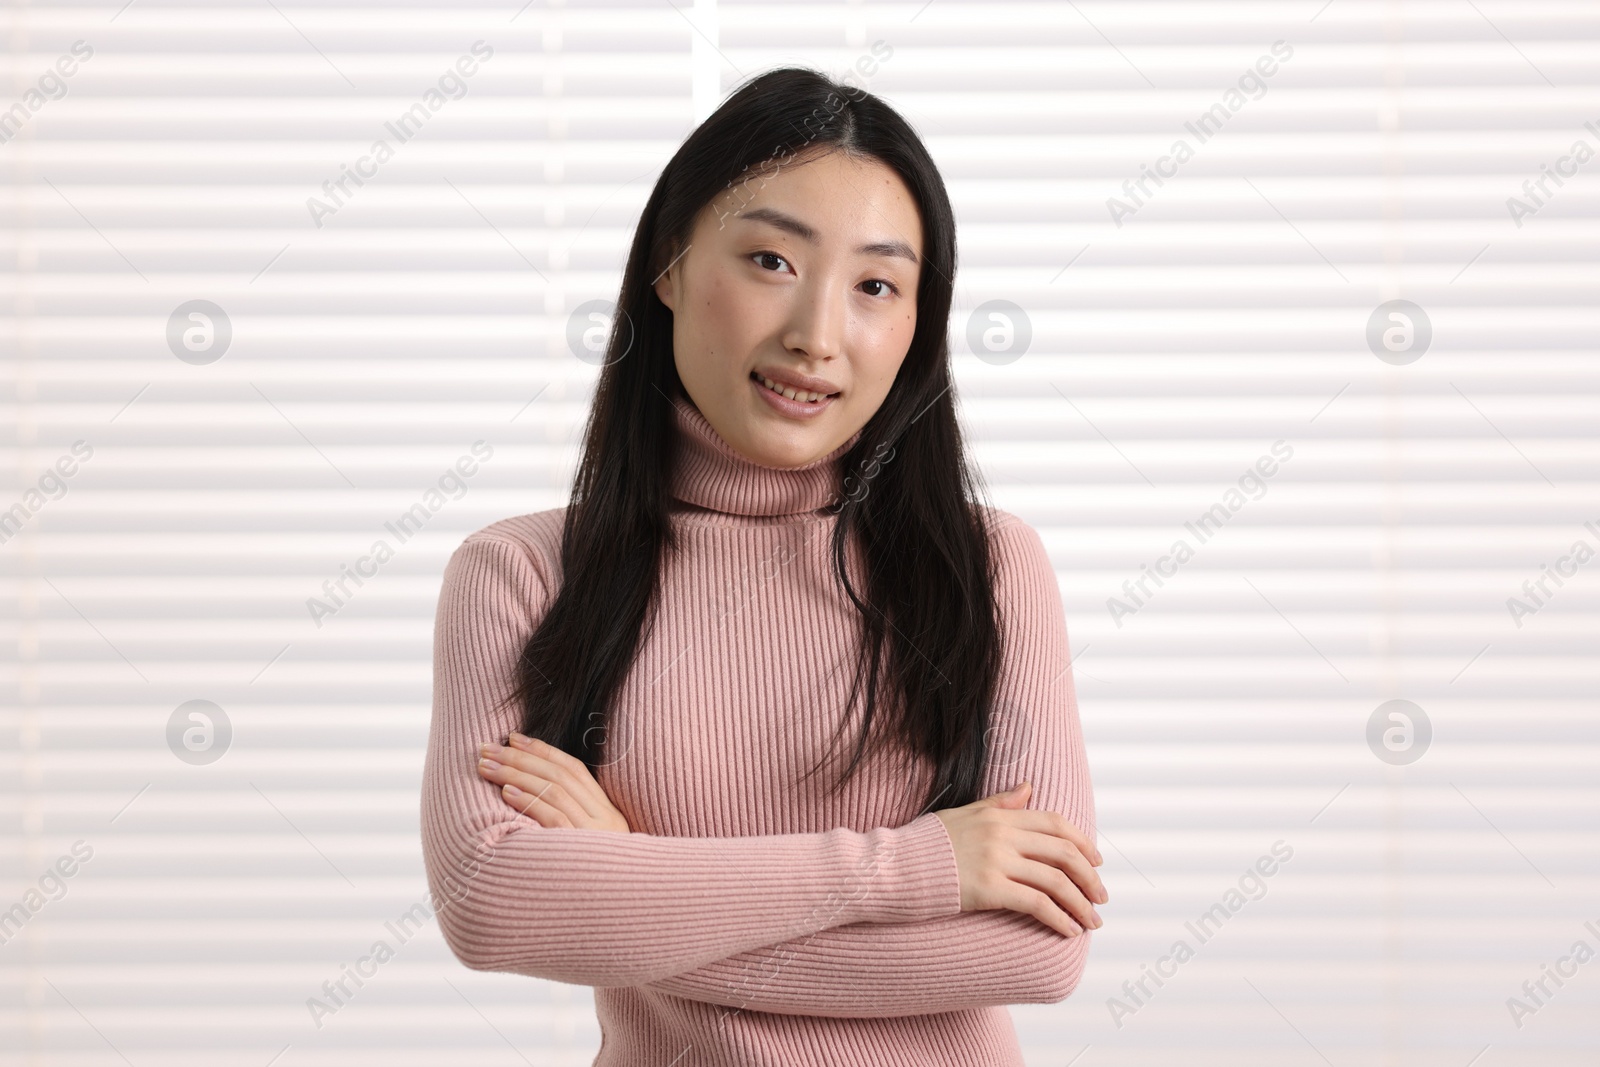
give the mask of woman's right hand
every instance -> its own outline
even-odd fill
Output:
[[[1058,812],[1025,809],[1032,785],[1025,781],[1006,792],[994,794],[964,806],[936,811],[952,840],[960,876],[961,907],[963,911],[1006,909],[1028,914],[1069,938],[1103,924],[1091,903],[1106,903],[1109,898],[1094,867],[1101,865],[1103,858],[1087,837]]]

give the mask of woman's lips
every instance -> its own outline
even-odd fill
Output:
[[[750,378],[751,387],[759,393],[767,404],[780,413],[791,418],[804,419],[816,417],[831,404],[838,394],[825,397],[817,401],[806,401],[792,400],[768,388],[752,374]]]

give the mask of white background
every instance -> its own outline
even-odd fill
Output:
[[[1600,1043],[1600,959],[1587,964],[1518,1028],[1506,1003],[1580,940],[1599,950],[1600,560],[1579,569],[1520,620],[1506,605],[1580,539],[1600,550],[1600,370],[1595,351],[1600,160],[1580,168],[1517,225],[1506,203],[1581,140],[1600,150],[1600,9],[1591,1],[801,4],[648,0],[597,4],[11,3],[1,13],[0,107],[10,108],[80,39],[94,51],[0,150],[4,508],[82,439],[94,454],[1,548],[0,909],[14,905],[77,840],[94,854],[0,951],[0,1064],[589,1064],[599,1043],[588,990],[463,969],[429,925],[319,1029],[305,1004],[425,893],[416,818],[428,713],[432,613],[444,561],[465,534],[497,518],[562,505],[596,368],[568,349],[568,317],[585,301],[614,298],[630,234],[656,173],[688,132],[740,79],[789,61],[840,74],[882,40],[893,52],[868,81],[926,137],[958,208],[961,262],[951,332],[962,414],[995,502],[1036,526],[1057,562],[1113,895],[1080,988],[1063,1004],[1013,1008],[1032,1065],[1592,1065]],[[306,204],[479,39],[495,50],[454,98],[319,227]],[[306,605],[479,439],[494,455],[335,615],[315,624]],[[1114,621],[1107,605],[1280,439],[1294,454],[1135,614]],[[1413,700],[1432,722],[1432,746],[1407,766],[1380,762],[1365,740],[1369,716],[1389,699]],[[186,700],[214,701],[232,724],[225,757],[196,767],[168,749],[168,720]],[[1430,347],[1405,365],[1378,359],[1365,337],[1375,307],[1412,300],[1432,323]],[[194,299],[222,307],[233,338],[213,363],[180,361],[165,338],[173,310]],[[977,359],[965,340],[974,308],[1011,300],[1032,329],[1027,350],[1006,363]],[[1280,840],[1294,856],[1203,946],[1185,929]],[[1205,144],[1184,130],[1280,39],[1293,53]],[[1107,1002],[1182,937],[1198,952],[1119,1028]],[[1118,227],[1106,202],[1183,136],[1195,155]]]

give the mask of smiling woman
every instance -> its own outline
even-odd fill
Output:
[[[1061,602],[1040,536],[1017,517],[981,503],[955,414],[946,337],[956,257],[954,220],[941,178],[915,132],[880,99],[792,67],[754,78],[694,131],[661,173],[637,227],[617,304],[631,327],[612,336],[597,386],[569,507],[503,519],[467,537],[446,567],[436,620],[434,704],[422,800],[423,851],[444,937],[465,965],[593,986],[603,1038],[596,1063],[1022,1064],[1006,1003],[1060,1001],[1076,988],[1105,891]]]
[[[791,467],[810,462],[842,445],[883,404],[915,334],[922,226],[913,194],[896,172],[881,162],[825,147],[813,148],[762,183],[759,207],[747,208],[732,189],[701,211],[683,249],[655,282],[654,292],[673,315],[673,348],[677,373],[688,396],[730,445],[755,461],[771,467]]]

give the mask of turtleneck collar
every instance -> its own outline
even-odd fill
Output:
[[[673,497],[689,504],[729,514],[752,516],[778,516],[816,512],[830,505],[840,489],[839,458],[860,439],[861,430],[830,453],[802,466],[786,468],[768,467],[748,459],[727,443],[692,403],[682,396],[673,398],[679,447],[673,473]]]

